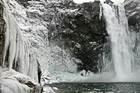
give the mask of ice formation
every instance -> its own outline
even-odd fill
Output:
[[[38,66],[36,57],[33,55],[31,50],[30,49],[30,44],[28,40],[22,33],[14,17],[11,13],[10,11],[7,2],[9,1],[1,0],[0,1],[0,2],[3,6],[3,16],[2,16],[5,22],[5,37],[3,55],[2,68],[0,65],[0,92],[3,93],[31,93],[32,90],[33,92],[35,87],[38,88],[40,85],[37,83],[34,82],[38,82]],[[39,90],[40,89],[35,89],[35,90]],[[12,70],[15,69],[16,71]],[[19,71],[21,73],[18,73]],[[8,70],[7,68],[8,66]],[[17,70],[18,72],[16,72]]]
[[[2,2],[4,6],[4,10],[3,17],[5,21],[6,25],[5,38],[5,42],[3,56],[3,67],[6,66],[6,62],[8,62],[9,66],[9,70],[11,70],[13,68],[22,73],[26,75],[30,76],[36,80],[37,82],[38,80],[37,75],[38,77],[37,71],[38,67],[37,69],[37,62],[36,58],[35,58],[30,50],[30,44],[28,40],[22,33],[19,28],[15,19],[11,13],[7,4],[6,1],[0,2],[1,4]],[[8,60],[7,58],[8,56]]]

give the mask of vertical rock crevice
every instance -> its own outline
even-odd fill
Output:
[[[2,65],[2,61],[3,51],[4,45],[4,41],[5,27],[5,20],[3,18],[3,14],[4,8],[3,10],[3,6],[0,2],[0,65]]]

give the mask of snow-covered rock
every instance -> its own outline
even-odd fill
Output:
[[[39,84],[37,83],[32,79],[30,77],[15,71],[16,70],[8,70],[8,68],[2,69],[4,68],[0,67],[0,92],[3,93],[41,93],[41,88]]]

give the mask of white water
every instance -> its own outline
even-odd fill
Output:
[[[106,22],[106,29],[109,35],[111,41],[112,59],[114,66],[114,68],[116,76],[117,77],[121,79],[128,76],[128,75],[132,73],[133,69],[133,55],[130,39],[130,34],[128,28],[128,24],[127,19],[125,14],[125,10],[123,6],[124,5],[119,5],[113,6],[111,7],[110,5],[106,4],[102,4],[103,8],[103,12]]]

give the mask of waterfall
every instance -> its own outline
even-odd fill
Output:
[[[106,23],[106,29],[109,35],[111,42],[112,60],[114,65],[114,69],[115,71],[116,77],[127,76],[133,71],[133,55],[132,48],[130,40],[130,33],[128,29],[128,25],[127,18],[126,18],[124,6],[120,4],[121,5],[111,5],[103,3],[102,4],[103,9],[103,13]]]

